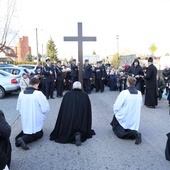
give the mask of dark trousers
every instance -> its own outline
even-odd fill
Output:
[[[160,88],[158,91],[158,98],[161,99],[162,97],[163,92]]]
[[[120,125],[115,116],[114,115],[112,122],[111,123],[112,129],[116,136],[122,139],[135,139],[136,137],[137,131],[129,129],[125,129]]]
[[[42,130],[38,132],[37,132],[34,134],[24,134],[22,130],[16,137],[15,140],[16,140],[21,137],[26,144],[29,143],[30,143],[39,139],[43,137],[43,131]]]
[[[103,88],[102,80],[100,79],[95,79],[96,92],[98,92],[100,89],[102,93],[104,89]]]
[[[57,80],[57,96],[62,96],[63,95],[64,85],[63,80]]]
[[[78,81],[78,77],[71,77],[71,87],[72,87],[74,82],[77,81]]]
[[[54,83],[52,82],[46,82],[46,97],[48,98],[50,97],[48,96],[53,97],[54,85]]]
[[[87,93],[91,93],[91,84],[90,79],[83,79],[84,91]]]
[[[141,91],[141,82],[136,82],[136,85],[135,86],[137,90]]]

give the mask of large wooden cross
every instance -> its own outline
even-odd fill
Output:
[[[78,25],[78,36],[66,37],[64,37],[64,41],[77,41],[78,43],[78,53],[79,69],[79,80],[82,84],[83,82],[82,74],[83,66],[83,41],[96,41],[96,37],[83,37],[82,28],[82,23],[79,22]]]

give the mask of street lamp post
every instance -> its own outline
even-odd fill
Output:
[[[39,59],[38,46],[38,31],[36,27],[36,42],[37,54],[37,65],[39,65]]]
[[[119,56],[119,35],[116,35],[117,43],[117,48],[118,58]]]

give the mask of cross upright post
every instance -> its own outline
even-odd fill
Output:
[[[83,67],[83,41],[96,41],[96,37],[83,37],[82,28],[82,24],[80,21],[78,24],[78,36],[66,37],[64,37],[64,41],[77,41],[78,43],[78,53],[79,69],[79,80],[82,84],[82,88],[83,86],[83,79],[82,75]]]

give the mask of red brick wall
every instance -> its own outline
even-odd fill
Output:
[[[30,53],[31,53],[31,47],[29,47],[28,38],[27,36],[23,36],[22,39],[21,37],[15,49],[15,51],[18,57],[17,61],[21,62],[25,61],[26,57],[27,54]]]

